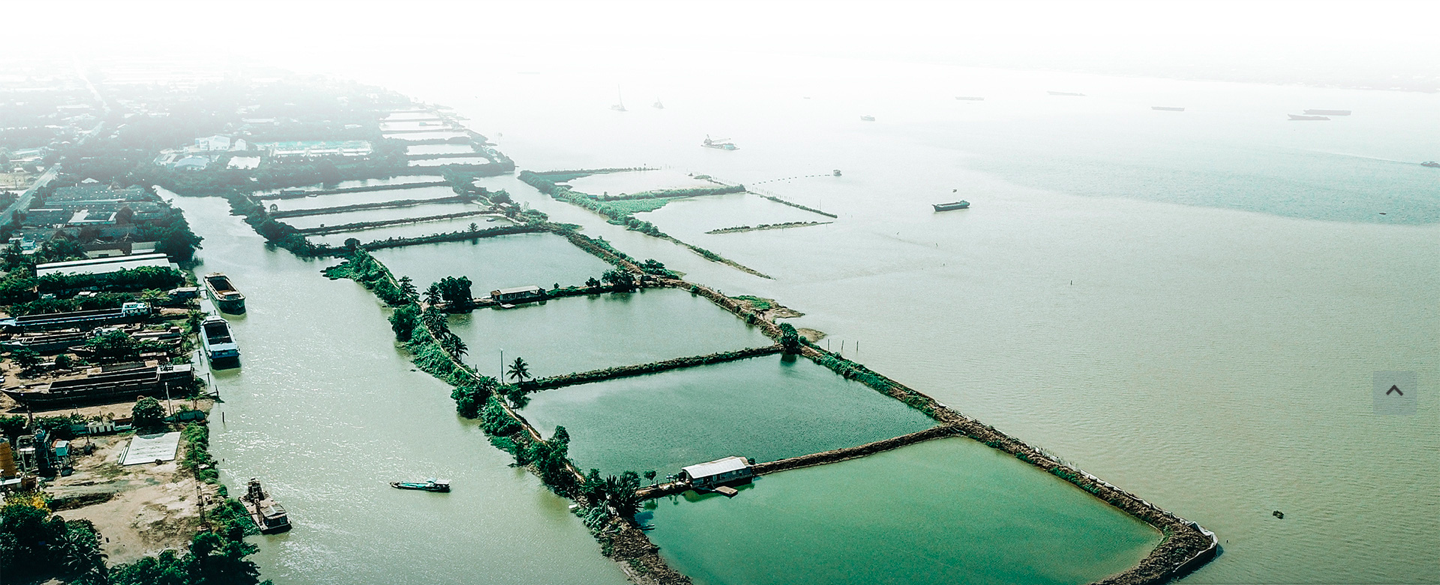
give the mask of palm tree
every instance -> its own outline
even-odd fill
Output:
[[[429,306],[435,306],[441,301],[441,293],[438,283],[432,283],[425,292],[425,303]]]
[[[528,379],[533,377],[528,371],[528,365],[522,358],[517,357],[511,365],[508,376],[518,382],[523,382]]]
[[[443,335],[439,341],[442,348],[458,359],[462,356],[468,354],[468,349],[465,343],[457,336],[452,333],[447,333]]]
[[[400,291],[409,299],[413,301],[419,298],[418,291],[410,277],[406,276],[402,276],[399,280]]]

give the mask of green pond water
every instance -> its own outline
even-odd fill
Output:
[[[528,285],[552,286],[557,283],[563,286],[583,284],[588,278],[598,278],[611,268],[608,264],[570,244],[565,238],[551,234],[517,234],[461,242],[455,242],[379,250],[372,254],[398,276],[410,276],[421,289],[447,276],[467,276],[472,282],[474,295],[482,296],[495,289]]]
[[[507,360],[524,357],[532,374],[540,377],[618,366],[640,364],[681,357],[770,345],[771,341],[759,331],[705,299],[680,290],[661,289],[631,293],[562,298],[509,310],[480,310],[450,317],[450,329],[462,338],[469,348],[470,359],[484,374],[499,375],[499,350],[504,349]]]
[[[1084,584],[1124,570],[1141,560],[1161,539],[1154,529],[1106,505],[1058,478],[1038,475],[1032,467],[969,439],[953,438],[927,442],[857,460],[763,476],[732,498],[691,493],[652,502],[637,518],[656,527],[649,534],[669,564],[704,585],[818,583],[841,584],[905,584],[952,583],[985,584]]]
[[[806,359],[784,358],[776,355],[538,392],[522,413],[534,426],[549,434],[558,425],[565,426],[571,437],[569,454],[580,468],[599,468],[605,472],[657,470],[662,476],[678,472],[681,467],[737,454],[763,462],[862,444],[923,430],[933,425],[932,420],[907,406],[855,382],[848,381]]]

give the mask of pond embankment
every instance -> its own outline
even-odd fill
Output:
[[[535,391],[596,382],[619,378],[652,374],[677,369],[729,362],[778,353],[782,352],[782,346],[776,345],[678,358],[653,363],[608,368],[542,378],[523,384],[523,389]]]
[[[429,204],[441,204],[475,202],[475,198],[470,196],[456,196],[430,199],[412,199],[319,208],[270,211],[268,215],[273,219],[336,214],[357,211],[408,207]]]
[[[494,212],[483,210],[475,210],[455,213],[416,217],[353,223],[329,226],[322,226],[307,228],[296,228],[295,233],[306,235],[323,235],[392,226],[437,221],[490,214]]]
[[[315,196],[367,192],[449,186],[449,181],[427,181],[426,182],[400,183],[329,189],[307,190],[300,190],[286,189],[274,194],[250,195],[253,200],[271,200],[300,199]]]

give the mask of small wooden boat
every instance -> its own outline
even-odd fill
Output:
[[[450,492],[450,487],[449,480],[428,479],[423,482],[391,482],[390,484],[393,488],[400,489],[425,491],[434,492]]]

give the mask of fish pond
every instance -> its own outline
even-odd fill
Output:
[[[542,391],[521,412],[534,426],[548,434],[558,425],[566,428],[571,437],[569,455],[581,469],[598,468],[607,473],[655,470],[662,476],[678,472],[681,467],[737,454],[763,462],[858,445],[924,430],[935,424],[927,416],[859,383],[849,381],[804,358],[775,355]]]
[[[608,193],[615,196],[624,193],[634,194],[647,191],[694,188],[712,188],[720,186],[707,180],[696,179],[681,172],[670,170],[652,170],[596,174],[578,178],[567,182],[573,190],[594,195]]]
[[[652,222],[662,230],[685,241],[705,246],[702,241],[708,238],[725,236],[731,234],[707,235],[707,231],[724,228],[793,222],[833,222],[832,218],[775,202],[750,193],[724,195],[679,199],[653,211],[635,214],[637,218]]]
[[[493,161],[483,156],[474,156],[472,157],[450,157],[430,159],[421,159],[408,161],[408,166],[413,167],[430,167],[450,165],[464,165],[487,164]]]
[[[472,223],[479,229],[483,229],[514,224],[510,220],[482,215],[476,215],[449,219],[394,225],[375,228],[320,235],[312,235],[307,238],[316,244],[343,245],[344,241],[352,237],[364,242],[369,242],[391,238],[399,238],[418,237],[467,230]]]
[[[254,195],[272,195],[282,191],[296,189],[309,191],[314,190],[337,188],[351,188],[371,186],[408,184],[426,182],[434,182],[442,179],[436,175],[402,175],[381,179],[348,180],[332,184],[314,184],[297,187],[289,187],[282,189],[269,189],[256,191]]]
[[[283,218],[279,220],[301,229],[324,226],[335,226],[356,223],[432,216],[482,210],[481,206],[460,202],[455,203],[424,203],[405,207],[370,209],[337,213]]]
[[[468,144],[423,144],[421,145],[407,145],[405,153],[408,155],[425,155],[474,153],[475,151],[472,145]]]
[[[272,204],[282,211],[304,209],[311,209],[404,200],[423,200],[456,197],[455,191],[447,185],[427,187],[331,194],[292,199],[279,199],[265,202],[267,207]]]
[[[598,278],[611,268],[609,264],[581,250],[562,237],[545,233],[500,236],[469,241],[432,244],[377,250],[372,254],[398,276],[409,276],[422,290],[430,284],[448,276],[467,276],[473,283],[472,292],[477,296],[483,296],[493,289],[532,285],[552,288],[557,282],[562,286],[583,284],[589,278]],[[557,324],[556,335],[563,334],[563,324]]]
[[[669,564],[703,585],[817,583],[844,584],[920,584],[939,583],[1060,585],[1088,583],[1132,567],[1160,542],[1160,534],[1149,526],[1110,507],[1068,483],[969,439],[948,437],[858,459],[764,476],[743,487],[736,498],[691,493],[650,502],[636,519],[655,526],[649,535]]]
[[[482,310],[450,317],[450,329],[467,344],[471,358],[484,374],[498,375],[498,353],[503,348],[507,358],[524,357],[533,376],[543,377],[619,366],[641,364],[682,357],[772,345],[771,341],[757,329],[701,297],[675,289],[654,289],[637,292],[561,298],[506,310]]]

